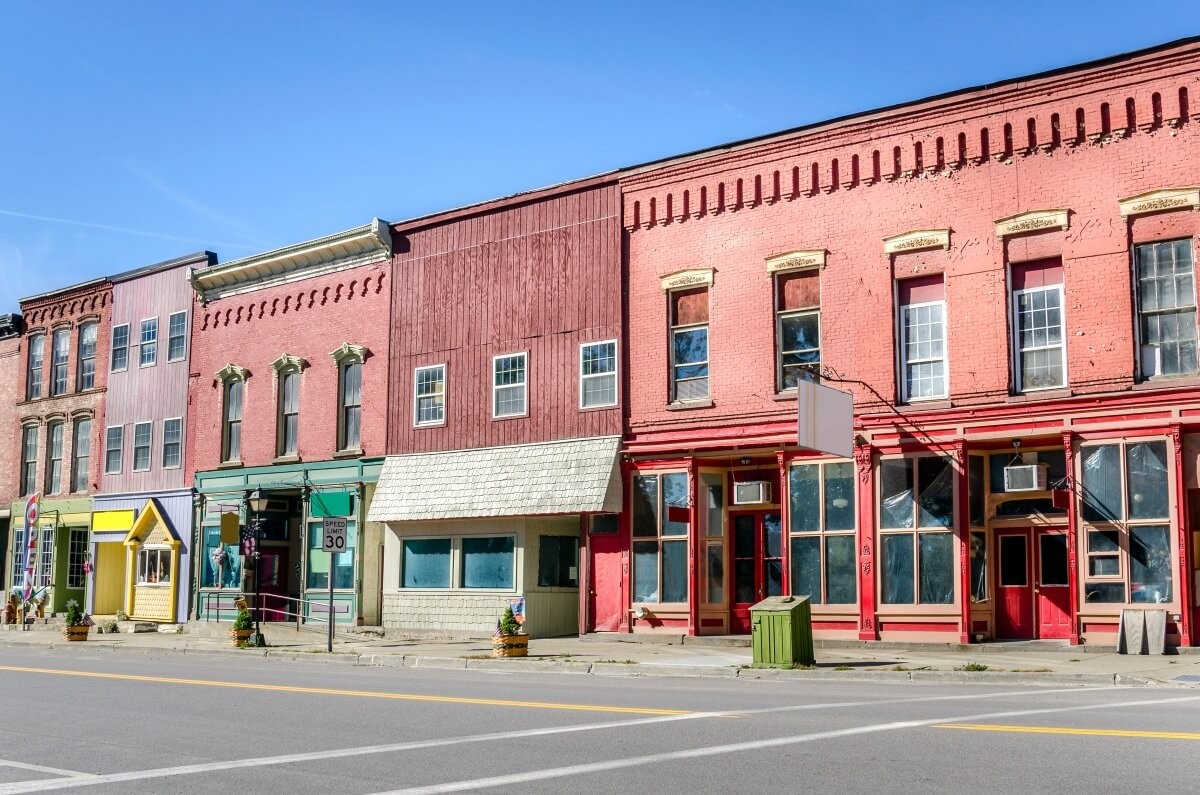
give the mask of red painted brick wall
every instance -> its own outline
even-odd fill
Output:
[[[922,273],[945,272],[950,398],[927,408],[1037,400],[1012,395],[1005,264],[1054,255],[1064,258],[1069,392],[1077,394],[1129,389],[1134,383],[1134,326],[1129,251],[1131,242],[1200,235],[1200,213],[1184,210],[1125,221],[1118,212],[1118,199],[1153,189],[1194,185],[1200,170],[1200,46],[1193,44],[1116,64],[1008,85],[849,120],[644,170],[623,179],[628,266],[629,426],[635,440],[695,434],[699,428],[794,422],[795,402],[775,400],[775,320],[766,257],[795,250],[826,249],[828,265],[822,273],[822,362],[857,383],[834,384],[853,392],[860,412],[880,412],[896,400],[894,279]],[[710,344],[712,407],[669,412],[668,304],[658,277],[690,268],[712,268]],[[1019,213],[1054,208],[1071,210],[1069,231],[1035,233],[1002,241],[994,233],[994,220]],[[882,239],[913,230],[951,228],[951,249],[887,256]],[[1076,140],[1076,113],[1083,110],[1084,136]],[[981,130],[988,130],[989,154],[982,156]],[[1133,124],[1126,123],[1127,98],[1133,102]],[[965,159],[958,152],[958,134],[965,134]],[[873,170],[874,151],[881,153],[878,176]],[[1108,103],[1108,124],[1102,122],[1101,105]],[[1005,125],[1011,125],[1011,146],[1006,144]],[[898,146],[900,169],[892,167]]]
[[[276,456],[276,415],[278,384],[272,365],[284,352],[308,361],[301,377],[298,452],[303,461],[330,460],[337,448],[338,368],[330,354],[345,342],[366,347],[369,352],[363,365],[362,422],[362,450],[365,455],[383,455],[386,436],[389,293],[389,262],[382,262],[232,296],[193,307],[188,400],[186,482],[191,482],[194,472],[217,469],[221,457],[223,389],[215,374],[230,363],[250,370],[244,393],[241,458],[245,466],[269,465]]]
[[[24,397],[19,391],[23,352],[23,336],[15,336],[0,340],[0,508],[17,499],[18,481],[20,433],[19,412],[16,404]]]

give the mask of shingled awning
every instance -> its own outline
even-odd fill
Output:
[[[617,460],[620,437],[600,437],[532,444],[393,456],[386,458],[368,514],[368,520],[384,522],[597,512],[618,512],[621,507],[621,486]]]

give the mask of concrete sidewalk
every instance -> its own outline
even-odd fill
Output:
[[[816,669],[753,669],[751,652],[744,639],[665,636],[602,635],[532,640],[529,658],[492,659],[490,639],[442,639],[386,637],[350,633],[337,635],[332,655],[326,652],[325,638],[320,633],[277,626],[265,627],[269,647],[233,649],[224,635],[227,624],[192,624],[179,633],[98,634],[94,628],[87,643],[71,643],[50,627],[27,630],[5,625],[0,633],[0,647],[38,647],[62,654],[104,651],[147,654],[201,654],[374,666],[476,669],[496,671],[549,672],[600,675],[826,679],[1094,685],[1132,684],[1200,687],[1200,653],[1199,649],[1163,656],[1119,655],[1112,651],[1048,642],[954,646],[917,646],[886,644],[818,644]]]

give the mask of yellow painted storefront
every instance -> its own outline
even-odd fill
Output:
[[[132,619],[174,623],[179,574],[180,540],[173,535],[170,525],[164,518],[155,501],[151,498],[139,515],[124,541],[126,556],[125,602],[127,615]]]

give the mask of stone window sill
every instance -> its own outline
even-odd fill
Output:
[[[710,408],[714,406],[714,402],[710,399],[707,400],[679,401],[667,404],[666,409],[669,411],[684,411],[688,410]]]

